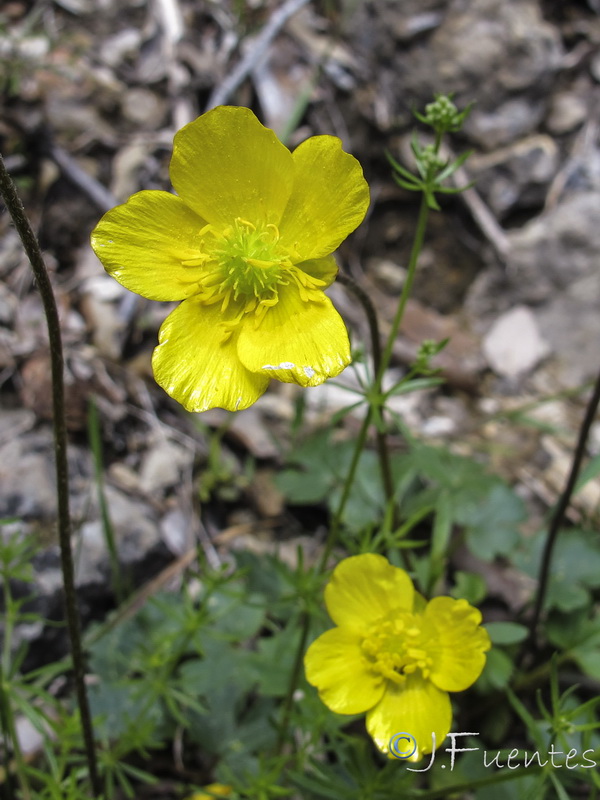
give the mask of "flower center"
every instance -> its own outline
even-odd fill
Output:
[[[200,296],[208,304],[222,302],[223,312],[232,300],[243,305],[243,313],[251,311],[260,306],[264,310],[277,303],[279,286],[289,283],[289,271],[293,265],[288,255],[279,245],[279,231],[275,225],[257,226],[238,217],[233,224],[222,230],[217,230],[209,224],[201,232],[203,252],[196,258],[184,262],[184,266],[200,266],[204,268],[200,286]]]
[[[225,342],[245,314],[253,313],[256,326],[260,325],[267,310],[277,304],[281,287],[293,284],[303,301],[321,301],[323,297],[321,289],[325,282],[306,273],[291,260],[290,255],[279,243],[279,231],[273,223],[259,226],[238,217],[231,226],[219,231],[209,224],[200,231],[201,251],[193,257],[182,262],[184,266],[202,268],[197,297],[207,305],[221,302],[221,312],[225,312],[229,306],[233,306],[228,319],[221,322]]]
[[[408,612],[394,612],[373,624],[361,644],[361,648],[373,671],[398,684],[404,683],[406,676],[420,669],[424,678],[428,678],[433,660],[427,651],[426,642],[428,637],[422,627],[422,617]]]
[[[277,245],[279,233],[275,225],[267,225],[263,228],[258,228],[251,223],[238,218],[233,225],[217,236],[211,252],[212,257],[219,267],[221,282],[221,289],[231,291],[236,301],[240,296],[246,299],[256,297],[260,302],[277,296],[277,285],[281,282],[282,272],[292,264]]]

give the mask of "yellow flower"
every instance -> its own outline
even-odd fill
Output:
[[[188,797],[187,800],[211,800],[216,796],[230,797],[232,791],[232,787],[222,784],[214,783],[204,787],[207,791],[205,792],[196,793]]]
[[[413,736],[417,747],[411,760],[417,760],[425,753],[431,752],[434,733],[437,747],[449,732],[452,719],[449,693],[467,689],[479,676],[485,663],[485,653],[490,647],[489,635],[480,625],[482,614],[465,600],[439,596],[427,602],[415,590],[407,572],[390,564],[382,555],[364,554],[345,559],[337,565],[325,590],[325,601],[330,616],[337,626],[321,635],[308,649],[305,658],[306,679],[318,689],[321,699],[331,710],[343,714],[367,713],[366,722],[368,731],[381,751],[388,754],[390,740],[395,734],[403,732]]]
[[[183,301],[163,322],[152,361],[156,381],[189,411],[201,411],[217,406],[232,410],[249,407],[266,390],[270,378],[312,387],[341,372],[350,360],[348,336],[343,321],[323,291],[336,278],[337,266],[331,252],[363,221],[370,195],[358,161],[342,150],[340,140],[332,136],[312,136],[291,152],[245,107],[217,107],[184,127],[175,137],[169,176],[178,195],[162,191],[141,191],[105,215],[92,233],[92,246],[108,272],[127,288],[152,300]]]

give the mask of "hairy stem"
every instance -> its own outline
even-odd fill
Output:
[[[42,300],[47,324],[50,351],[52,382],[53,420],[56,474],[57,517],[67,624],[73,660],[73,670],[90,780],[93,794],[97,799],[102,797],[101,786],[98,774],[92,722],[85,684],[85,667],[81,641],[81,630],[75,588],[73,558],[70,539],[71,527],[69,503],[68,468],[63,376],[64,362],[59,317],[55,298],[39,244],[32,229],[15,186],[0,154],[0,191],[20,238],[32,268]]]

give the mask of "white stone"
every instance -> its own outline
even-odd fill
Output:
[[[484,339],[483,344],[484,354],[492,370],[503,377],[514,378],[532,370],[550,351],[547,342],[541,337],[534,314],[527,306],[517,306],[498,318],[494,323]]]

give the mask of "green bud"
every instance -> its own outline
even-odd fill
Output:
[[[427,145],[421,149],[419,153],[419,159],[426,173],[431,175],[436,173],[441,169],[446,166],[446,162],[439,156],[434,145]]]
[[[464,112],[459,112],[451,97],[443,94],[435,94],[435,100],[426,106],[424,115],[418,115],[422,122],[429,125],[439,133],[444,133],[450,131],[456,131],[460,129],[471,108],[470,105]]]

